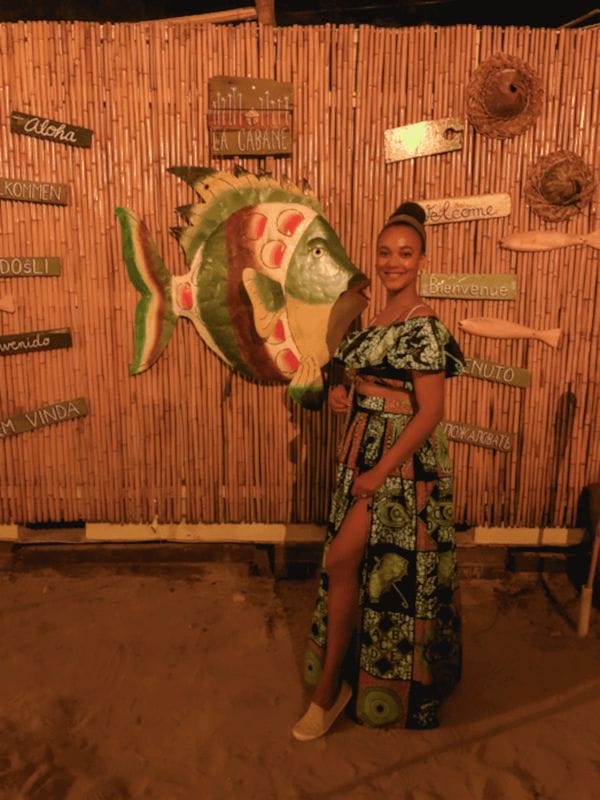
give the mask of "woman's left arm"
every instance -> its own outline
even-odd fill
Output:
[[[411,456],[427,439],[441,420],[444,412],[444,387],[445,375],[443,371],[431,373],[413,371],[411,374],[417,406],[416,412],[400,436],[374,467],[358,476],[351,487],[353,496],[371,495],[383,484],[387,476]]]

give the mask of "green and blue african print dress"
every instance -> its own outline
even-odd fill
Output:
[[[438,726],[439,704],[459,680],[461,669],[460,617],[452,499],[452,473],[445,433],[439,425],[411,458],[389,475],[372,499],[370,532],[361,568],[358,629],[344,666],[344,677],[355,688],[350,712],[358,721],[373,726],[399,726],[424,729]],[[412,392],[411,371],[445,372],[448,377],[460,374],[464,360],[459,347],[443,323],[433,316],[413,318],[384,327],[370,327],[348,336],[335,354],[351,371],[402,381],[405,392],[392,400],[355,393],[339,453],[336,483],[332,498],[323,559],[354,500],[350,491],[356,475],[373,467],[399,437],[413,415],[414,401],[404,393]],[[306,684],[314,685],[318,678],[327,641],[327,609],[328,575],[322,570],[304,668]]]

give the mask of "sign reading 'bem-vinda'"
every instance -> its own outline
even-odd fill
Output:
[[[218,76],[209,79],[209,100],[208,123],[212,156],[244,155],[248,156],[291,153],[292,149],[291,130],[292,122],[293,84],[261,79]]]
[[[487,429],[461,422],[447,421],[443,421],[441,424],[449,440],[471,444],[504,452],[508,452],[512,450],[514,437],[512,433],[506,433]]]
[[[423,200],[419,202],[426,211],[426,222],[430,224],[438,224],[454,222],[464,222],[479,221],[491,218],[508,216],[511,212],[511,198],[509,194],[502,193],[453,198],[445,198],[430,200]]]
[[[477,358],[465,357],[465,368],[463,374],[472,377],[522,388],[527,388],[530,384],[532,375],[529,370],[522,368],[509,366],[500,364]]]
[[[76,398],[69,400],[57,402],[40,408],[4,418],[0,418],[0,439],[13,435],[30,431],[46,426],[74,419],[87,415],[88,411],[87,403],[84,398]]]
[[[12,132],[73,146],[87,148],[91,147],[93,131],[89,129],[60,122],[40,116],[34,116],[13,110],[10,117],[10,128]]]
[[[511,300],[516,298],[516,279],[515,275],[497,274],[451,274],[421,273],[420,278],[420,294],[429,297],[447,297],[457,299],[482,299]]]
[[[56,349],[67,348],[72,347],[72,340],[71,333],[69,328],[42,331],[35,331],[24,333],[0,336],[0,356],[5,356]]]
[[[60,274],[61,264],[59,257],[18,257],[0,257],[0,277],[38,277],[57,276]]]

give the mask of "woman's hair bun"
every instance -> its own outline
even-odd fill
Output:
[[[392,217],[401,214],[407,215],[415,218],[422,226],[425,222],[426,218],[426,213],[422,206],[415,202],[411,201],[405,201],[393,212]]]

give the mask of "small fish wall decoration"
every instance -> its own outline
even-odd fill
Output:
[[[307,408],[320,408],[324,388],[321,368],[328,363],[353,319],[366,307],[368,299],[364,292],[370,281],[351,262],[334,230],[328,223],[314,194],[293,184],[239,169],[230,174],[206,167],[171,167],[169,171],[187,182],[198,194],[201,202],[178,209],[188,224],[173,230],[183,250],[189,269],[185,275],[172,275],[166,267],[145,225],[132,211],[121,207],[114,210],[121,224],[123,254],[130,279],[141,296],[136,306],[133,362],[130,366],[131,375],[140,373],[155,363],[167,346],[179,316],[190,320],[205,343],[232,368],[247,378],[265,382],[287,382],[292,399]]]
[[[600,229],[585,235],[574,234],[555,231],[530,231],[513,233],[500,241],[500,246],[506,249],[525,252],[547,251],[577,245],[586,245],[596,249],[600,249]]]
[[[13,298],[10,294],[0,298],[0,310],[9,313],[15,313],[15,307]]]
[[[460,320],[458,324],[460,329],[469,334],[486,337],[506,339],[518,338],[523,339],[533,339],[541,341],[554,348],[558,346],[561,330],[557,328],[540,331],[521,324],[495,318],[478,317]]]

